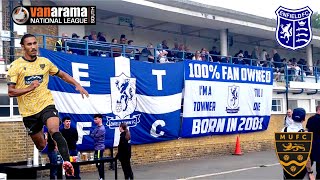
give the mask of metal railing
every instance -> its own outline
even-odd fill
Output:
[[[141,46],[124,44],[115,44],[108,42],[95,41],[89,40],[66,38],[61,46],[56,46],[56,42],[63,37],[42,34],[36,34],[36,39],[37,37],[39,47],[52,50],[81,55],[88,56],[113,57],[124,56],[134,60],[143,61],[151,63],[160,63],[164,60],[167,62],[175,62],[182,61],[186,59],[191,59],[222,63],[228,63],[264,67],[273,67],[274,72],[275,81],[287,83],[291,81],[312,82],[317,83],[319,80],[320,66],[309,66],[305,64],[301,64],[286,62],[275,62],[269,59],[265,60],[237,57],[227,56],[223,56],[206,52],[193,52],[175,49],[164,49],[156,45]],[[9,42],[3,42],[2,51],[0,54],[0,76],[2,71],[5,71],[10,63],[15,59],[22,56],[22,51],[20,46],[18,43],[21,37],[13,37],[9,40],[17,42],[15,46],[10,46]],[[168,53],[163,54],[163,49]],[[0,35],[0,41],[2,38]]]

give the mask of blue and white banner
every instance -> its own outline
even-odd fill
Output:
[[[185,61],[185,85],[184,96],[183,121],[181,135],[183,137],[192,137],[212,135],[217,135],[252,132],[266,130],[269,123],[271,112],[273,81],[273,74],[271,68],[256,67],[239,65],[211,63],[198,61]]]
[[[184,63],[157,64],[133,61],[123,57],[111,58],[92,57],[73,55],[57,52],[50,51],[45,49],[40,49],[41,56],[45,57],[52,61],[58,68],[72,76],[89,92],[89,98],[82,98],[78,91],[71,85],[56,77],[50,77],[49,87],[54,97],[56,107],[60,113],[60,117],[70,116],[72,120],[71,126],[76,127],[79,135],[78,144],[79,150],[93,150],[93,140],[89,135],[94,128],[93,114],[99,113],[103,115],[103,122],[106,128],[106,147],[118,146],[119,140],[119,126],[122,121],[128,124],[132,137],[131,144],[143,144],[175,139],[179,138],[180,119],[184,69]]]

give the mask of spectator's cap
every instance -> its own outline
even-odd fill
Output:
[[[73,33],[72,36],[72,38],[76,38],[74,37],[79,38],[81,36],[79,36],[75,33]]]
[[[301,122],[305,120],[306,114],[306,113],[305,109],[301,108],[297,108],[293,110],[292,119],[297,122]]]
[[[126,39],[126,35],[122,34],[121,33],[120,39],[124,38],[125,39]]]
[[[129,40],[128,43],[129,44],[135,42],[133,40]]]

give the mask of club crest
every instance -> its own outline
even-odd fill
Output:
[[[297,133],[289,132],[283,132],[279,133],[275,133],[275,137],[276,151],[279,161],[285,171],[292,176],[296,176],[297,175],[304,169],[306,165],[311,152],[312,144],[312,133],[310,132],[295,132]]]
[[[40,68],[43,70],[45,68],[45,64],[40,64]]]
[[[136,126],[136,124],[140,122],[139,117],[140,119],[140,114],[136,114],[131,117],[131,113],[132,114],[135,112],[137,104],[136,87],[136,79],[134,78],[127,77],[124,73],[119,76],[110,78],[111,96],[111,103],[112,113],[117,117],[107,117],[107,125],[111,128],[119,127],[120,123],[124,122],[130,127]]]
[[[277,19],[277,23],[276,34],[275,34],[277,42],[282,46],[289,49],[294,50],[299,49],[305,47],[311,42],[312,38],[311,17],[313,13],[313,11],[307,6],[303,8],[299,9],[288,9],[281,6],[276,10]]]
[[[238,86],[232,85],[234,86],[229,86],[228,89],[228,101],[227,103],[228,107],[226,107],[227,114],[228,113],[236,113],[238,112],[240,108],[238,107],[239,105],[239,95],[240,87]]]

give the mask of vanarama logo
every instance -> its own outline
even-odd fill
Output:
[[[53,24],[74,25],[84,24],[91,25],[96,25],[96,6],[38,6],[17,6],[12,12],[12,19],[16,24],[23,25],[40,25]]]

